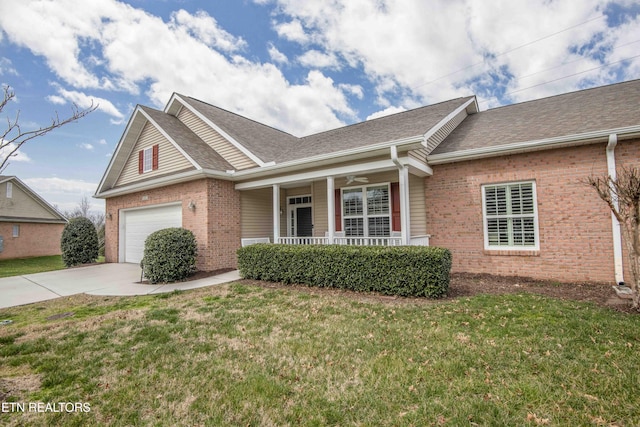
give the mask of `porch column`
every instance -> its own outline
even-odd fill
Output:
[[[327,179],[327,200],[328,212],[327,210],[328,218],[328,244],[333,244],[334,240],[335,230],[335,196],[334,179],[331,175],[325,179]]]
[[[401,233],[403,245],[410,245],[410,208],[409,185],[409,177],[408,168],[405,166],[399,169],[399,181],[400,201]]]
[[[280,233],[280,188],[279,184],[275,184],[271,187],[273,188],[273,235],[274,243],[279,243]]]

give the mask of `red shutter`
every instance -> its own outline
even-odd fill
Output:
[[[144,171],[144,151],[142,150],[140,151],[139,152],[139,159],[138,170],[139,174],[142,174]]]
[[[153,146],[152,153],[152,170],[156,170],[158,169],[159,159],[159,144],[158,146],[157,144]]]
[[[335,231],[342,231],[341,210],[342,210],[341,195],[341,190],[336,188],[335,193],[335,207],[334,205],[335,213]]]
[[[390,184],[391,196],[392,222],[392,231],[401,231],[400,196],[399,183],[395,182]]]

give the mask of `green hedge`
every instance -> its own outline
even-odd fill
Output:
[[[143,264],[144,275],[151,283],[166,282],[171,282],[185,279],[196,271],[197,242],[193,233],[189,230],[182,228],[166,228],[155,232],[149,235],[145,242]]]
[[[452,256],[447,248],[412,246],[392,247],[331,245],[304,246],[300,245],[255,244],[238,249],[238,263],[241,276],[250,279],[302,284],[321,287],[330,287],[369,292],[378,292],[389,295],[430,297],[437,298],[446,295],[448,290]]]

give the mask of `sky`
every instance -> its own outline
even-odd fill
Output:
[[[1,174],[17,176],[59,210],[72,210],[85,196],[91,199],[137,103],[162,110],[173,92],[185,94],[299,136],[318,132],[462,96],[476,95],[482,110],[587,88],[640,78],[640,2],[629,0],[241,0],[0,0],[0,84],[12,88],[17,97],[0,112],[0,132],[19,112],[19,123],[24,131],[49,125],[57,113],[61,119],[70,115],[74,104],[82,109],[96,104],[98,109],[82,119],[25,144]],[[89,199],[95,212],[105,209],[103,200]]]

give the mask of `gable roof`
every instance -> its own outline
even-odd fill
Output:
[[[67,223],[67,218],[23,182],[15,176],[6,176],[0,175],[0,184],[10,182],[18,187],[38,205],[41,207],[52,216],[48,218],[29,216],[21,216],[8,215],[10,212],[0,206],[0,221],[40,222],[45,223]]]
[[[468,117],[431,153],[430,160],[447,155],[452,158],[458,153],[497,149],[503,146],[515,147],[519,144],[530,142],[532,146],[542,146],[548,140],[556,140],[571,139],[572,135],[577,139],[587,139],[590,133],[599,132],[606,134],[640,125],[640,115],[638,111],[640,104],[640,80],[626,82],[583,90],[483,111]]]

